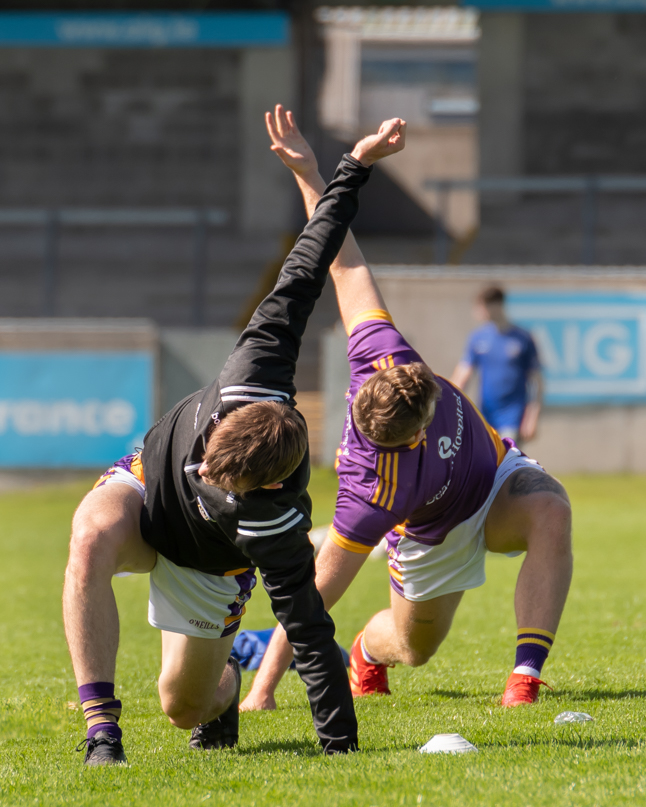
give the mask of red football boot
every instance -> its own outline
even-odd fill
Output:
[[[363,631],[358,634],[353,643],[350,654],[350,683],[352,695],[358,697],[374,694],[391,695],[388,685],[387,665],[370,663],[365,660],[361,648]]]
[[[535,703],[538,699],[539,689],[541,685],[546,685],[549,689],[553,689],[543,681],[537,678],[527,675],[512,673],[507,680],[506,687],[502,699],[502,706],[509,707]]]

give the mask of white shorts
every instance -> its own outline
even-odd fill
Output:
[[[150,585],[148,619],[152,626],[162,630],[203,638],[223,638],[236,632],[246,609],[245,604],[250,598],[257,579],[253,568],[235,570],[222,576],[209,574],[176,565],[158,553],[156,565],[150,574]]]
[[[236,633],[246,609],[245,605],[256,583],[255,568],[233,570],[222,576],[209,574],[176,565],[158,553],[156,564],[150,575],[150,585],[148,618],[151,625],[159,629],[191,636],[216,639]],[[145,482],[140,453],[134,453],[119,460],[99,478],[94,488],[110,484],[124,484],[136,490],[143,499],[145,495]],[[128,576],[130,572],[123,572],[114,576]]]
[[[485,560],[486,550],[484,530],[486,518],[493,501],[506,479],[519,468],[530,467],[544,472],[543,468],[534,460],[525,456],[516,448],[510,448],[496,473],[493,486],[487,500],[475,514],[451,530],[442,544],[435,546],[427,546],[403,537],[399,538],[396,545],[389,548],[389,567],[392,588],[408,601],[426,601],[446,594],[458,592],[478,587],[485,582]],[[508,553],[513,557],[521,552]]]

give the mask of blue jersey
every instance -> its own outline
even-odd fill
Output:
[[[488,322],[474,331],[470,335],[463,361],[479,371],[481,379],[481,409],[490,424],[497,429],[520,426],[527,401],[528,378],[532,371],[541,368],[535,344],[530,333],[512,324],[505,332],[499,330],[494,323]]]

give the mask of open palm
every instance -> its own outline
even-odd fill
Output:
[[[267,129],[272,142],[271,149],[278,155],[285,165],[297,174],[305,174],[309,172],[318,170],[316,157],[308,143],[299,130],[294,120],[293,113],[284,109],[279,103],[275,108],[274,114],[267,112],[265,116]]]

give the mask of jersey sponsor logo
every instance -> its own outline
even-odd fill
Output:
[[[452,442],[450,436],[441,436],[438,441],[438,448],[439,456],[443,459],[447,459],[452,456],[451,445]]]
[[[453,392],[456,402],[457,426],[456,435],[453,440],[448,436],[443,436],[438,439],[438,452],[440,457],[445,460],[454,457],[460,449],[463,441],[464,421],[464,415],[461,397]]]
[[[462,398],[453,390],[453,394],[456,401],[456,408],[457,422],[456,435],[453,440],[447,435],[440,437],[438,441],[438,453],[441,459],[451,461],[448,481],[443,486],[431,499],[426,502],[426,506],[433,504],[442,498],[446,493],[451,483],[454,464],[454,459],[461,447],[463,442],[464,422],[464,415],[462,402]]]
[[[450,485],[451,479],[449,480],[438,492],[435,496],[426,502],[426,506],[430,505],[434,503],[443,497],[447,491]]]

